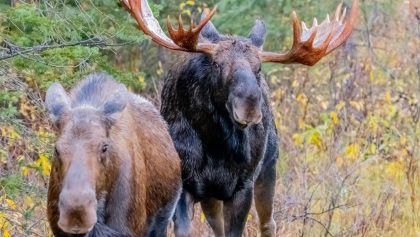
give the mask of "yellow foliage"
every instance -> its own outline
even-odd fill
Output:
[[[30,196],[26,196],[24,199],[24,204],[25,208],[32,208],[35,204],[33,200]]]
[[[300,93],[296,98],[297,101],[302,105],[306,105],[308,103],[308,99],[306,95],[304,93]]]
[[[4,217],[6,217],[5,213],[1,212],[0,213],[0,226],[4,226],[6,222],[6,218]]]
[[[187,5],[194,6],[195,5],[195,1],[193,0],[187,0],[186,3]]]
[[[319,132],[315,132],[311,133],[308,137],[308,143],[311,144],[315,145],[319,148],[323,147],[322,146],[322,142],[321,137]]]
[[[22,169],[21,167],[22,173],[26,178],[28,176],[29,172],[29,168],[25,166],[26,167],[22,167]]]
[[[371,144],[369,147],[369,154],[375,154],[377,150],[377,148],[376,144]]]
[[[370,131],[372,131],[375,135],[378,131],[379,127],[378,121],[375,116],[369,115],[367,119],[368,120],[368,124],[367,122]]]
[[[351,101],[349,102],[352,107],[359,111],[362,111],[364,107],[364,102],[362,101]]]
[[[7,127],[2,127],[1,126],[0,131],[3,137],[7,137],[8,138],[12,141],[13,141],[17,140],[21,138],[20,134],[14,128],[10,126],[5,126]]]
[[[201,212],[200,217],[201,224],[202,223],[206,222],[205,221],[205,216],[203,212]]]
[[[13,200],[9,199],[6,198],[5,201],[8,206],[12,209],[16,209],[17,208],[15,202]]]
[[[296,146],[297,145],[302,145],[303,143],[303,138],[300,134],[296,133],[294,134],[293,134],[292,138]]]
[[[330,112],[330,117],[332,120],[334,125],[338,125],[339,123],[339,119],[337,114],[334,110],[333,112]]]
[[[341,111],[345,106],[346,105],[344,101],[341,100],[335,107],[337,111]]]
[[[354,143],[355,144],[351,144],[345,148],[345,154],[350,161],[356,161],[358,158],[360,150],[360,146],[358,144]]]
[[[370,70],[369,75],[369,79],[373,82],[375,80],[375,76],[373,70]]]
[[[138,77],[138,80],[140,84],[144,84],[145,82],[145,77],[142,75]]]
[[[388,91],[386,91],[385,96],[385,101],[389,104],[393,103],[392,102],[392,98],[391,93],[388,89]]]
[[[403,162],[399,161],[393,161],[386,164],[385,169],[385,173],[389,176],[394,178],[398,180],[402,178],[404,176],[405,172],[405,167]]]
[[[299,81],[297,80],[293,80],[292,85],[293,88],[295,88],[299,87]]]
[[[10,235],[8,229],[5,229],[3,232],[3,237],[9,237]]]
[[[6,153],[2,150],[0,148],[0,165],[2,164],[6,164],[7,162],[7,158]]]
[[[51,164],[47,156],[43,154],[41,154],[38,159],[38,160],[35,161],[35,164],[36,166],[41,168],[42,170],[42,174],[46,176],[49,175],[49,174],[51,170]]]
[[[408,138],[405,136],[401,136],[400,139],[400,144],[403,146],[407,145],[408,141]]]
[[[304,120],[303,118],[299,118],[298,123],[300,129],[303,129],[307,127],[307,125]]]

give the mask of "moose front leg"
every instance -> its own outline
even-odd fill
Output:
[[[253,193],[252,185],[246,185],[248,186],[239,191],[237,191],[232,199],[223,203],[223,207],[225,224],[225,237],[241,237],[246,223],[248,214],[252,203],[252,199]]]
[[[273,159],[266,164],[265,164],[258,177],[255,184],[254,191],[254,196],[255,204],[257,211],[260,223],[261,237],[275,237],[276,233],[276,224],[273,217],[273,201],[275,192],[276,172],[275,168],[276,166],[276,159]]]
[[[192,197],[185,189],[181,195],[176,208],[174,216],[175,234],[176,237],[190,237],[191,235],[192,228],[191,227],[191,222],[193,213],[192,209],[194,208],[194,201]]]
[[[203,212],[205,215],[207,221],[211,227],[216,237],[224,237],[224,228],[223,207],[223,202],[212,198],[208,199],[200,202]]]

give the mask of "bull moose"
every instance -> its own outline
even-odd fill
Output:
[[[146,0],[125,0],[121,2],[135,19],[141,30],[159,45],[177,51],[188,52],[181,55],[167,73],[163,87],[161,113],[169,125],[171,135],[181,160],[182,168],[183,191],[174,216],[176,236],[191,236],[191,223],[190,209],[196,201],[200,203],[206,218],[216,236],[238,237],[242,234],[253,199],[259,216],[261,236],[276,236],[276,226],[273,216],[273,197],[275,192],[276,170],[276,163],[279,153],[277,133],[269,97],[269,90],[261,72],[261,63],[270,62],[286,64],[293,63],[312,65],[344,43],[351,33],[357,16],[358,0],[353,0],[353,6],[349,17],[339,4],[333,19],[328,18],[319,25],[315,19],[312,27],[308,29],[304,23],[300,24],[296,13],[292,14],[294,37],[292,49],[286,54],[262,51],[266,35],[266,26],[261,20],[257,20],[248,37],[227,36],[220,33],[210,21],[216,10],[206,11],[197,25],[192,24],[188,30],[184,29],[181,15],[178,28],[174,29],[168,17],[168,26],[169,36],[165,35],[154,16]]]
[[[173,215],[181,190],[181,172],[180,161],[164,121],[151,103],[143,98],[128,92],[126,88],[105,74],[92,74],[81,82],[68,96],[60,84],[54,83],[47,91],[46,104],[59,135],[56,144],[56,155],[53,161],[48,192],[48,219],[54,235],[58,237],[80,236],[97,237],[166,236],[167,225]]]

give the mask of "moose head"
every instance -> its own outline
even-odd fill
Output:
[[[200,22],[196,25],[192,22],[188,30],[184,29],[181,16],[179,17],[178,30],[174,29],[168,17],[167,24],[169,35],[164,34],[153,14],[146,0],[122,0],[122,3],[135,19],[142,31],[158,44],[169,49],[179,51],[201,53],[208,55],[211,60],[212,74],[215,79],[212,83],[217,94],[212,96],[217,104],[226,108],[233,122],[242,128],[261,122],[262,118],[261,106],[262,102],[261,89],[261,64],[267,62],[286,64],[297,63],[312,66],[346,41],[349,37],[353,29],[357,15],[358,7],[358,0],[353,0],[353,5],[349,16],[346,16],[346,9],[342,10],[342,4],[338,5],[332,20],[329,16],[319,25],[315,18],[312,27],[308,28],[304,22],[300,23],[299,19],[295,12],[292,13],[292,22],[294,35],[292,49],[286,53],[267,52],[262,49],[266,35],[266,27],[263,21],[257,20],[248,37],[244,38],[221,35],[210,21],[216,11],[216,7],[211,11],[206,10],[202,17]]]
[[[109,137],[110,130],[116,120],[123,111],[127,103],[126,94],[128,93],[125,87],[117,84],[101,88],[113,95],[105,98],[98,93],[94,93],[92,87],[83,87],[74,97],[70,97],[59,83],[55,83],[49,87],[46,96],[46,106],[54,123],[58,129],[59,135],[56,145],[56,156],[53,166],[54,171],[51,178],[57,180],[56,185],[49,190],[59,190],[58,208],[59,212],[58,226],[66,233],[77,234],[84,234],[92,230],[97,221],[98,200],[109,188],[112,183],[113,178],[118,172],[118,159],[114,159],[117,154],[117,145],[113,143]],[[96,104],[88,103],[90,99],[94,100]],[[95,75],[90,80],[95,81]]]

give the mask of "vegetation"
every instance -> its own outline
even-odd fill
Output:
[[[298,65],[264,65],[264,71],[272,92],[272,100],[281,142],[281,156],[279,161],[275,214],[279,236],[420,236],[420,228],[420,5],[415,1],[370,0],[361,2],[361,12],[358,25],[350,41],[312,68]],[[0,0],[0,236],[51,236],[46,219],[46,194],[54,137],[42,100],[46,89],[52,82],[57,81],[70,88],[85,75],[93,71],[106,71],[135,91],[151,99],[158,105],[161,77],[177,54],[156,46],[136,29],[133,21],[116,0],[82,0],[7,1]],[[179,11],[196,19],[203,8],[217,4],[219,9],[214,22],[221,32],[246,36],[255,18],[260,17],[267,22],[269,34],[265,49],[286,51],[290,46],[292,36],[289,15],[294,8],[308,23],[313,16],[322,17],[340,2],[335,0],[318,1],[262,0],[243,1],[239,0],[162,0],[154,1],[153,10],[163,21],[166,15],[174,15]],[[199,236],[212,236],[201,213],[197,208],[195,228]],[[257,236],[257,218],[255,212],[250,213],[246,236]]]

